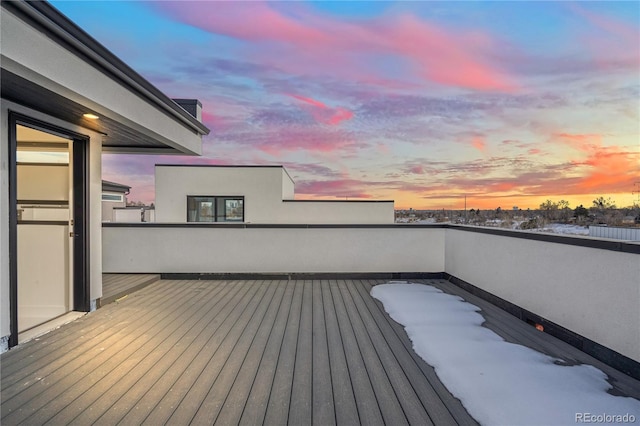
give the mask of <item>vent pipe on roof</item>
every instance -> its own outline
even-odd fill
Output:
[[[174,99],[172,100],[194,117],[200,122],[202,122],[202,105],[200,101],[196,99]]]

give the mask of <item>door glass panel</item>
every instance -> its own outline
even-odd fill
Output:
[[[70,256],[72,244],[70,236],[74,229],[70,226],[71,170],[69,163],[71,140],[19,125],[17,129],[16,173],[17,207],[18,227],[17,231],[18,295],[18,332],[23,331],[48,321],[69,311],[71,303],[71,260]]]

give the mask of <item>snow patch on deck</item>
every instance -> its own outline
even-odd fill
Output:
[[[374,286],[370,294],[382,302],[390,317],[404,326],[417,354],[434,368],[439,378],[452,394],[461,400],[468,412],[480,423],[486,425],[549,425],[582,423],[585,414],[592,416],[626,416],[640,422],[640,401],[627,397],[617,397],[607,393],[611,387],[604,372],[590,365],[557,365],[561,361],[524,346],[507,342],[491,330],[482,326],[484,319],[478,307],[465,301],[460,297],[447,294],[431,285],[396,282]],[[603,420],[616,421],[617,417],[602,417]]]

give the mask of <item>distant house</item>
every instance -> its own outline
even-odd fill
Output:
[[[0,351],[18,343],[20,333],[71,311],[90,311],[102,295],[102,215],[103,185],[101,181],[101,156],[103,152],[200,155],[202,148],[202,137],[210,131],[198,120],[200,103],[196,101],[170,99],[47,2],[10,1],[1,3],[0,23],[2,44],[1,58],[0,161],[3,165],[0,171],[0,246],[2,250],[0,269]],[[120,189],[104,193],[120,198]]]
[[[114,213],[114,209],[119,208],[126,208],[127,204],[127,200],[126,196],[128,195],[131,188],[130,186],[108,181],[102,180],[102,222],[110,222],[115,221]]]
[[[156,221],[176,223],[185,222],[236,222],[282,224],[394,224],[394,202],[385,200],[294,200],[294,181],[283,166],[226,166],[156,165],[155,172],[156,194]]]

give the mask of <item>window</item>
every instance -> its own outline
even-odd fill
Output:
[[[244,197],[212,196],[187,196],[187,222],[244,222]]]
[[[122,202],[124,200],[122,194],[111,194],[103,193],[102,196],[102,201]]]

